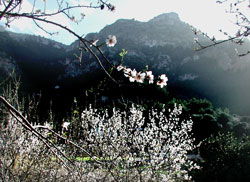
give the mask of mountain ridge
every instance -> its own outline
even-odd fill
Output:
[[[124,65],[140,70],[145,69],[146,64],[156,75],[165,73],[169,76],[169,83],[168,88],[172,90],[182,97],[187,98],[194,96],[211,100],[217,106],[227,106],[234,112],[245,114],[250,112],[247,107],[250,103],[247,98],[250,90],[250,84],[247,82],[250,75],[250,67],[249,56],[238,58],[233,49],[242,47],[229,43],[203,50],[198,52],[194,51],[195,44],[193,38],[198,38],[205,43],[209,43],[209,41],[200,35],[195,35],[188,24],[181,21],[176,13],[167,13],[155,17],[147,22],[142,22],[131,19],[132,20],[121,19],[112,24],[105,27],[98,33],[89,33],[85,38],[89,40],[94,39],[99,39],[99,42],[104,42],[107,36],[111,34],[116,35],[118,42],[116,46],[112,48],[102,47],[104,54],[113,62],[118,64],[120,60],[119,54],[124,47],[128,52],[124,61]],[[4,32],[0,32],[0,48],[5,56],[0,56],[0,68],[7,59],[12,60],[12,64],[16,63],[17,67],[23,72],[25,78],[33,84],[43,89],[49,89],[53,90],[55,85],[62,84],[69,88],[75,88],[80,89],[81,85],[88,84],[88,80],[92,80],[99,75],[104,75],[100,67],[91,55],[84,53],[81,65],[74,54],[79,55],[78,45],[78,41],[73,42],[70,46],[61,44],[51,40],[36,36],[21,35],[13,34],[9,36]],[[23,36],[27,37],[24,39],[19,37]],[[250,42],[246,45],[250,47]]]

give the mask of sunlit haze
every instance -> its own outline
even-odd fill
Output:
[[[219,28],[233,34],[237,30],[233,23],[233,16],[225,12],[226,6],[217,4],[215,0],[156,0],[152,1],[138,0],[110,0],[109,2],[115,5],[116,9],[114,12],[89,9],[85,9],[83,12],[86,15],[85,19],[78,25],[71,22],[65,16],[61,15],[52,19],[76,31],[80,35],[85,35],[91,32],[98,32],[107,25],[114,23],[118,19],[134,19],[140,21],[147,21],[163,13],[174,12],[178,13],[181,20],[211,35],[214,35],[218,38],[223,38],[222,33],[219,32]],[[75,39],[75,37],[66,32],[61,30],[59,34],[51,36],[35,26],[33,22],[24,18],[23,19],[19,19],[13,22],[9,30],[20,33],[26,33],[38,35],[56,40],[65,44],[71,44]],[[31,3],[34,0],[25,0],[23,3],[23,7],[22,12],[29,11],[32,7]],[[53,11],[56,7],[51,0],[47,1],[47,11]],[[50,31],[59,31],[59,28],[46,24],[41,25]],[[77,4],[83,0],[70,0],[72,3]],[[75,16],[79,16],[82,12],[78,11],[75,11]],[[93,2],[93,0],[85,0],[86,3]],[[42,0],[38,0],[36,4],[42,3]]]

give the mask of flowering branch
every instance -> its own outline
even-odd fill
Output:
[[[130,82],[133,82],[144,83],[145,80],[147,80],[149,84],[153,84],[154,82],[154,74],[153,76],[152,71],[142,71],[138,72],[134,69],[132,70],[131,68],[127,68],[121,65],[120,64],[117,68],[118,71],[123,71],[125,77],[128,77]],[[158,77],[157,85],[159,85],[162,89],[165,86],[167,86],[168,77],[164,74],[163,74]]]

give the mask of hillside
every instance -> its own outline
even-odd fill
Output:
[[[168,90],[183,98],[191,98],[193,97],[206,98],[212,101],[215,106],[227,107],[234,113],[245,115],[249,115],[250,111],[249,107],[250,103],[249,95],[250,89],[250,84],[249,80],[250,74],[250,55],[240,58],[236,56],[234,49],[238,46],[233,44],[228,43],[211,48],[198,52],[193,51],[195,47],[194,38],[198,37],[192,32],[189,25],[181,21],[176,13],[166,13],[158,16],[147,22],[143,22],[122,19],[117,21],[113,24],[105,27],[98,33],[92,33],[86,36],[86,39],[99,39],[99,42],[104,41],[108,35],[112,34],[117,36],[118,44],[113,48],[103,48],[106,56],[112,61],[117,62],[120,60],[119,54],[123,48],[128,51],[124,64],[139,69],[144,69],[147,64],[150,70],[157,74],[166,73],[169,78]],[[79,53],[77,41],[68,46],[40,37],[13,33],[2,31],[0,34],[0,67],[2,80],[14,67],[18,75],[22,74],[23,83],[27,90],[34,92],[41,89],[47,92],[53,93],[56,85],[59,85],[63,92],[67,90],[68,94],[82,93],[89,85],[92,80],[98,80],[98,75],[104,75],[97,64],[88,53],[83,55],[83,63],[80,65],[74,54]],[[199,40],[204,43],[208,43],[205,38],[198,36]],[[250,47],[249,41],[246,46]]]

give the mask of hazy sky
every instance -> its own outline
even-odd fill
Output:
[[[233,25],[233,17],[225,13],[226,6],[217,4],[215,0],[111,0],[109,1],[117,7],[115,12],[87,9],[83,11],[86,15],[85,19],[78,25],[73,24],[62,15],[55,17],[54,20],[74,30],[81,35],[93,32],[98,32],[107,25],[114,23],[118,19],[131,19],[133,18],[139,21],[147,21],[160,14],[170,12],[174,12],[178,13],[182,21],[186,22],[212,35],[220,36],[219,29],[235,32]],[[25,19],[20,19],[13,22],[10,29],[12,31],[39,35],[50,38],[68,44],[72,43],[76,38],[63,31],[60,31],[59,35],[55,35],[52,37],[36,27],[32,21]],[[24,0],[22,12],[29,11],[32,7],[29,2],[33,2],[33,0]],[[55,7],[52,2],[56,2],[56,0],[47,0],[47,9],[52,11]],[[48,30],[60,30],[55,27],[45,24],[41,24]],[[96,0],[68,0],[73,3],[84,2],[92,2]],[[42,4],[44,0],[36,0],[37,5]],[[76,11],[74,16],[79,16],[82,12]]]

